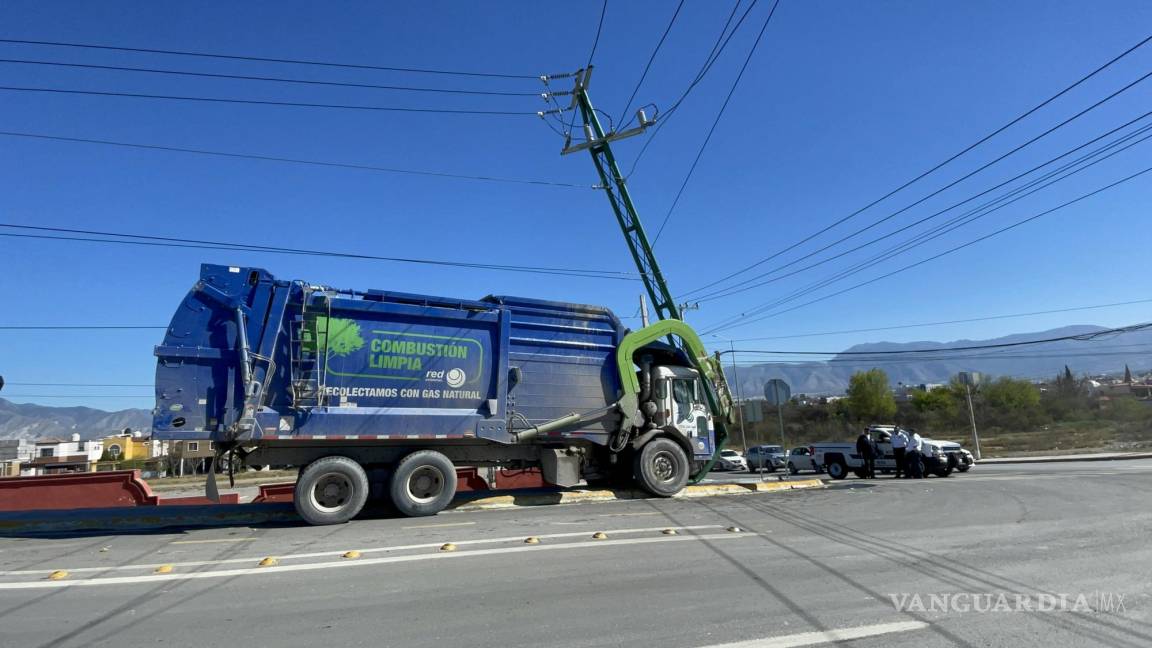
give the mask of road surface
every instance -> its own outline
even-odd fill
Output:
[[[1151,460],[1070,464],[979,466],[968,474],[914,481],[849,479],[824,490],[680,500],[647,500],[440,514],[435,518],[361,520],[346,526],[211,529],[142,535],[0,540],[0,645],[33,648],[84,646],[492,646],[654,646],[678,648],[828,645],[828,640],[854,638],[852,646],[1090,646],[1145,647],[1152,644]],[[1063,611],[963,611],[1002,594],[1011,605],[1067,593]],[[1072,609],[1080,593],[1092,610]],[[53,570],[69,571],[62,581],[47,580]],[[264,556],[279,559],[275,566],[256,566]],[[359,558],[340,557],[348,550],[360,550]]]

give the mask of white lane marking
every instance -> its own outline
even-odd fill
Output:
[[[927,628],[929,624],[919,621],[897,622],[811,632],[738,642],[712,645],[700,648],[793,648],[846,641],[901,632],[907,632]]]
[[[174,541],[170,543],[174,545],[197,544],[223,543],[236,542],[248,542],[255,541],[257,538],[246,537],[248,538],[230,538],[214,539],[192,540]]]
[[[598,540],[559,544],[524,545],[447,553],[435,553],[371,558],[352,561],[344,560],[330,562],[287,565],[143,576],[129,576],[51,581],[47,580],[11,583],[0,583],[0,590],[34,589],[68,587],[122,585],[131,584],[275,574],[294,572],[459,558],[474,556],[486,556],[529,552],[573,550],[598,547],[634,545],[674,542],[693,542],[757,537],[752,533],[722,533],[713,534]]]
[[[214,565],[253,563],[260,561],[264,556],[253,557],[179,562],[175,563],[157,563],[137,565],[67,568],[56,568],[75,573],[120,571],[129,570],[151,570],[162,565],[170,565],[174,568]],[[586,531],[543,534],[535,536],[544,539],[551,539],[579,537],[602,531],[611,536],[615,534],[630,534],[663,531],[666,527],[651,527],[649,528],[617,529],[591,529]],[[356,549],[362,554],[433,548],[439,548],[444,542],[438,542]],[[530,533],[526,532],[522,535],[497,538],[452,541],[458,546],[522,541]],[[316,558],[342,556],[349,548],[339,550],[296,554],[278,555],[279,560]],[[0,576],[43,575],[45,568],[34,570],[0,571]],[[688,531],[723,528],[719,525],[698,525],[692,526],[674,527],[679,530]]]
[[[401,527],[402,530],[423,529],[439,528],[456,527],[477,525],[477,522],[459,522],[455,523],[432,524],[408,526]]]
[[[661,512],[637,512],[633,513],[615,513],[597,514],[601,517],[627,517],[646,516],[665,515]]]

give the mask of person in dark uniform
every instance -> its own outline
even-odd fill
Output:
[[[866,428],[858,438],[856,444],[857,453],[862,459],[864,463],[861,475],[865,478],[870,479],[875,477],[875,467],[876,447],[870,435],[870,431]]]
[[[895,463],[895,478],[901,478],[907,474],[905,457],[908,440],[908,434],[901,428],[897,427],[891,437],[891,441]]]

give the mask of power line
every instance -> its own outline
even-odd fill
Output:
[[[728,297],[787,278],[848,255],[905,231],[909,230],[1002,187],[1007,185],[1152,115],[1150,111],[1128,122],[970,197],[871,240],[808,265],[764,281],[760,280],[816,255],[867,230],[870,226],[861,229],[817,250],[760,274],[727,287],[691,299],[701,302]],[[1000,201],[1006,201],[997,207],[964,222],[968,224],[993,212],[1095,165],[1151,137],[1147,136],[1110,153],[1034,190],[1006,200],[1074,166],[1151,130],[1152,125],[1146,125],[1061,167],[949,221],[935,231],[943,228]],[[927,239],[904,249],[901,253],[927,242]]]
[[[0,39],[0,43],[91,49],[184,56],[206,58],[278,63],[356,69],[462,76],[519,79],[538,79],[539,75],[528,75],[403,67],[311,60],[261,57],[245,55],[228,54],[147,48],[137,48],[84,43],[14,39]]]
[[[586,68],[592,65],[601,35],[607,8],[608,0],[604,0],[602,5],[596,33],[591,49],[586,66]]]
[[[196,77],[253,81],[285,83],[399,91],[490,96],[512,96],[516,97],[539,96],[539,93],[523,92],[489,91],[384,85],[277,77],[213,73],[153,68],[74,63],[24,59],[0,59],[0,63],[13,64],[64,67],[113,71],[119,71]]]
[[[746,70],[781,0],[775,0],[767,16],[724,101],[718,113],[696,155],[691,166],[659,228],[652,242],[653,246],[658,241],[679,201],[697,166],[706,148]]]
[[[0,330],[162,330],[167,328],[167,326],[149,326],[127,325],[0,325]]]
[[[70,137],[33,133],[6,131],[0,131],[0,136],[16,137],[74,143],[94,144],[138,149],[185,153],[210,156],[275,162],[388,173],[493,182],[591,189],[595,186],[551,181],[448,173],[326,161],[307,160],[303,159],[178,147],[171,146],[130,143],[99,139]]]
[[[68,236],[52,236],[0,233],[0,236],[54,240],[67,240],[113,244],[126,244],[161,247],[180,247],[200,249],[211,249],[344,258],[490,270],[621,280],[636,280],[634,276],[624,272],[538,266],[487,264],[398,257],[389,257],[364,254],[226,242],[79,229],[0,223],[0,227],[13,229],[49,232],[56,234],[78,234],[129,239],[135,240],[98,239]]]
[[[157,385],[147,384],[134,384],[112,383],[4,383],[7,385],[19,385],[23,387],[147,387],[151,388]]]
[[[1096,305],[1071,307],[1022,313],[1008,314],[940,321],[845,330],[808,333],[779,336],[771,336],[744,338],[732,340],[732,342],[762,341],[800,338],[885,331],[938,326],[1024,317],[1092,310],[1139,304],[1152,303],[1152,299],[1136,300]]]
[[[409,113],[458,114],[500,116],[537,116],[537,112],[459,109],[421,108],[340,104],[331,104],[210,97],[167,95],[136,93],[49,88],[6,86],[0,86],[2,91],[100,96],[126,98],[252,105],[347,110],[394,112]]]
[[[1082,84],[1152,40],[1152,36],[1149,36],[1061,90],[960,151],[878,198],[818,231],[779,251],[752,264],[696,289],[690,292],[698,292],[716,285],[754,268],[792,250],[842,224],[940,169],[1038,111]],[[1148,74],[1117,92],[1122,92],[1148,77]]]
[[[694,78],[680,96],[665,113],[656,115],[657,123],[653,130],[652,134],[648,137],[638,153],[625,177],[629,179],[634,173],[640,161],[657,135],[682,103],[697,85],[701,82],[725,48],[758,0],[753,0],[737,22],[731,33],[727,31],[743,0],[736,0],[735,4],[703,65]]]
[[[1152,171],[1151,166],[1126,177],[1056,206],[975,239],[966,242],[929,257],[841,290],[781,311],[748,321],[713,328],[705,332],[706,334],[746,325],[783,314],[845,293],[924,264],[1011,230],[1120,185]]]
[[[737,349],[733,351],[721,351],[721,354],[728,353],[777,355],[821,355],[844,356],[882,356],[994,349],[1010,348],[1066,341],[1091,341],[1107,336],[1134,332],[1152,328],[1152,322],[1149,322],[1079,334],[1075,334],[1036,340],[950,347],[941,347],[930,349],[912,349],[863,352],[841,351],[788,351],[745,349]]]
[[[673,14],[648,60],[638,81],[627,101],[624,110],[622,111],[620,121],[623,123],[639,90],[642,86],[650,70],[655,59],[672,28],[686,0],[680,0]]]
[[[1045,183],[1049,179],[1074,165],[1145,131],[1152,130],[1152,126],[1147,126],[1094,152],[1051,172],[1004,195],[975,208],[925,232],[919,234],[845,270],[800,289],[787,296],[757,307],[725,322],[735,322],[750,316],[764,312],[849,277],[879,261],[898,256],[989,215],[1069,177],[1104,161],[1152,137],[1147,135],[1091,162]],[[766,281],[762,285],[799,273],[823,263],[821,261]],[[889,237],[885,235],[824,261],[829,260],[857,250]],[[1036,188],[1028,189],[1039,184]]]

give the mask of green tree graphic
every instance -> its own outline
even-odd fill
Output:
[[[344,357],[362,348],[364,344],[359,325],[353,320],[335,318],[328,320],[328,349],[331,354]]]
[[[309,322],[310,326],[306,330],[302,345],[305,352],[316,354],[324,350],[327,354],[344,357],[362,348],[364,344],[359,325],[353,320],[347,319],[321,317],[317,316]]]

